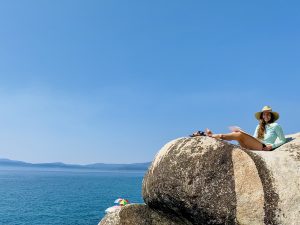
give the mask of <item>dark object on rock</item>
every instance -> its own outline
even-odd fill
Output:
[[[205,132],[203,131],[198,131],[194,133],[188,136],[192,137],[203,136],[207,136]]]

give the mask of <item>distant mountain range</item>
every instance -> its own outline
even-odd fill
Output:
[[[80,169],[101,170],[140,170],[144,171],[147,170],[151,163],[151,162],[142,163],[122,164],[112,164],[98,163],[83,165],[69,164],[65,164],[60,162],[48,163],[30,163],[19,161],[12,160],[8,159],[0,159],[0,166],[3,167],[3,166],[10,167],[15,167],[36,168],[47,168],[76,169]]]

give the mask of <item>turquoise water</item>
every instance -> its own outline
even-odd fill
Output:
[[[143,202],[141,194],[141,189],[144,172],[97,172],[75,171],[33,171],[11,170],[2,170],[0,167],[0,225],[59,225],[97,225],[104,215],[104,210],[113,205],[114,200],[119,197],[128,198],[131,202],[138,203]]]

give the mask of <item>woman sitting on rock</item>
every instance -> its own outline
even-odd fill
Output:
[[[279,115],[277,112],[273,112],[271,107],[265,105],[261,112],[255,113],[255,117],[260,121],[256,128],[254,135],[254,137],[250,135],[239,129],[234,129],[233,133],[223,134],[214,134],[208,129],[204,132],[197,131],[191,135],[191,137],[200,136],[209,136],[217,139],[228,140],[234,140],[238,141],[241,146],[242,147],[253,150],[260,150],[269,151],[274,149],[285,143],[286,141],[283,131],[281,127],[278,123],[274,122],[279,119]],[[280,139],[275,144],[276,138]]]

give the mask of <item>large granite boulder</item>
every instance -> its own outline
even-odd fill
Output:
[[[175,217],[171,214],[166,214],[154,210],[145,205],[141,204],[129,204],[114,212],[107,214],[101,221],[98,225],[192,225],[191,223],[182,219]]]
[[[208,137],[182,138],[174,140],[168,143],[160,150],[144,178],[143,183],[143,197],[146,204],[151,208],[162,211],[167,215],[175,214],[179,218],[184,218],[193,224],[205,225],[210,224],[219,225],[223,224],[232,225],[299,225],[300,221],[300,133],[290,136],[290,141],[273,151],[250,151],[224,141],[218,140]]]

